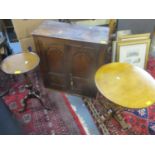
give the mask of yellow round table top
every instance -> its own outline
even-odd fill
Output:
[[[1,66],[2,71],[8,74],[20,74],[25,73],[32,70],[36,67],[37,67],[40,61],[40,59],[38,55],[32,52],[21,52],[23,53],[14,54],[7,57],[2,61]]]
[[[138,67],[125,63],[121,63],[117,62],[119,63],[111,63],[100,67],[97,71],[95,77],[95,82],[97,87],[101,94],[114,103],[124,107],[131,108],[144,108],[149,106],[155,103],[155,81],[151,75],[144,70]]]

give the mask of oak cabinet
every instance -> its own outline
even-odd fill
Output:
[[[75,94],[93,97],[96,95],[96,89],[94,81],[94,76],[96,71],[98,67],[110,61],[108,52],[107,51],[107,47],[108,35],[106,39],[104,32],[103,38],[99,32],[107,30],[108,32],[108,29],[100,27],[101,28],[95,27],[92,30],[87,27],[65,23],[54,22],[49,20],[47,20],[37,29],[33,33],[33,35],[36,47],[36,50],[39,55],[41,60],[40,65],[43,80],[46,87]],[[96,39],[92,37],[96,37]],[[100,43],[104,41],[104,43]]]

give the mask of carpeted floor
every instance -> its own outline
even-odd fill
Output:
[[[42,93],[42,99],[44,103],[45,104],[51,108],[51,110],[45,110],[40,104],[38,100],[34,99],[29,100],[27,109],[25,112],[21,113],[17,112],[22,108],[22,103],[24,96],[28,93],[27,89],[24,88],[24,84],[25,82],[23,78],[24,77],[18,76],[15,83],[14,80],[11,84],[11,88],[9,92],[10,93],[3,97],[6,104],[19,122],[21,123],[21,126],[23,130],[23,134],[47,134],[68,135],[86,134],[84,129],[77,116],[73,109],[71,108],[70,104],[65,95],[65,94],[47,89],[44,88],[41,81],[37,78],[36,74],[31,74],[31,78],[35,87],[37,87]]]
[[[33,79],[33,84],[38,88],[39,88],[42,93],[42,97],[43,101],[46,105],[51,106],[51,111],[44,110],[37,100],[30,100],[29,102],[27,111],[23,113],[18,112],[22,107],[22,101],[23,97],[27,94],[27,90],[23,87],[24,85],[24,81],[21,77],[15,82],[13,82],[10,90],[9,94],[4,97],[6,103],[10,109],[17,119],[17,120],[21,122],[24,133],[25,134],[81,134],[86,134],[86,133],[76,114],[72,108],[69,102],[64,94],[47,89],[45,89],[40,81],[34,73],[30,75],[34,76],[30,78]],[[110,133],[114,135],[117,134],[119,135],[134,134],[138,135],[155,134],[155,104],[147,108],[136,110],[130,109],[122,113],[125,120],[131,127],[129,130],[123,130],[117,121],[113,118],[108,121],[106,125]],[[155,59],[149,59],[147,70],[155,79]],[[94,104],[95,106],[95,101]]]

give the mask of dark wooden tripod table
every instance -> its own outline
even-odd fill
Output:
[[[33,86],[33,85],[28,75],[29,72],[34,70],[39,64],[40,60],[39,56],[35,53],[31,52],[24,52],[20,53],[12,55],[9,56],[2,61],[1,66],[2,71],[8,74],[16,76],[14,75],[19,75],[23,74],[25,76],[27,83],[24,87],[30,91],[28,93],[23,100],[24,106],[22,110],[19,112],[24,112],[26,110],[27,106],[27,101],[32,98],[34,98],[38,99],[43,107],[49,110],[49,108],[45,107],[45,106],[42,101],[41,98],[39,90],[34,89]]]

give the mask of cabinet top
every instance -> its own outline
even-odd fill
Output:
[[[60,22],[58,22],[50,20],[45,20],[37,29],[33,31],[32,35],[49,37],[54,38],[65,39],[70,40],[87,42],[101,44],[107,44],[109,40],[109,29],[108,27],[94,26],[87,26],[72,24]]]

